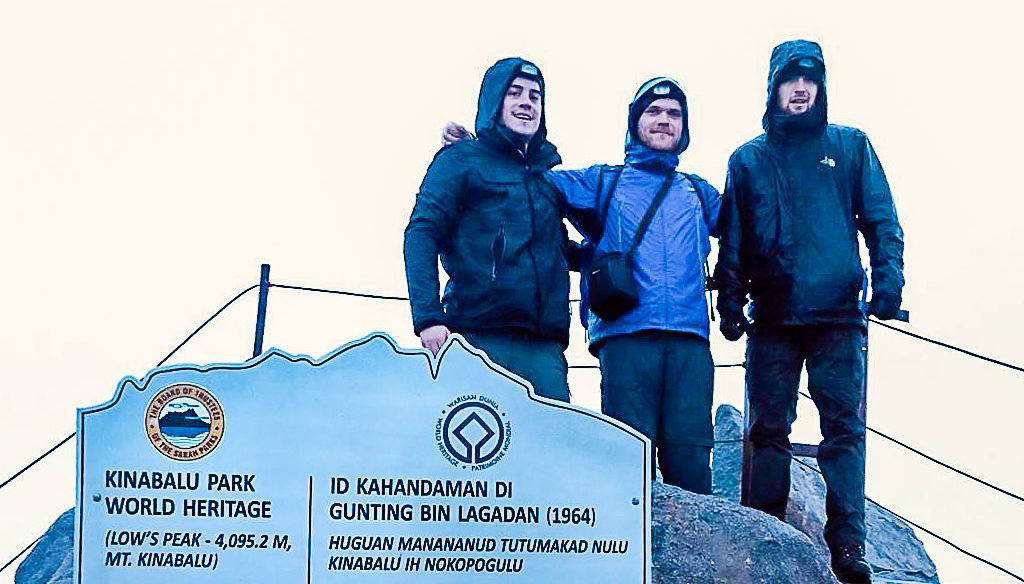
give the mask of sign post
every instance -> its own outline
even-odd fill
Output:
[[[588,410],[536,396],[521,379],[499,368],[456,334],[436,359],[423,350],[401,350],[390,337],[378,332],[317,360],[272,350],[243,364],[163,367],[139,379],[125,378],[109,403],[79,410],[74,582],[81,584],[193,582],[387,582],[476,583],[489,573],[510,582],[650,583],[650,441],[615,420]]]
[[[271,284],[269,280],[270,264],[262,264],[260,281],[254,343],[253,358],[257,357],[262,353],[266,319],[268,295]]]

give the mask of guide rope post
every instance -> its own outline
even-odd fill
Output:
[[[742,436],[741,457],[741,478],[740,482],[741,490],[741,504],[746,505],[748,502],[750,487],[748,483],[751,473],[751,469],[752,445],[750,440],[751,418],[749,393],[746,386],[746,376],[745,374],[744,385],[743,428]]]
[[[259,288],[259,293],[256,322],[254,347],[252,358],[258,357],[263,351],[263,344],[266,320],[266,315],[268,295],[270,284],[269,278],[270,268],[270,264],[262,264]]]
[[[866,418],[867,406],[866,406],[868,382],[868,328],[865,324],[864,343],[862,347],[864,368],[863,373],[861,400],[859,407],[859,413],[862,421],[866,427]],[[895,319],[908,324],[910,320],[910,314],[909,310],[901,309],[896,314]]]

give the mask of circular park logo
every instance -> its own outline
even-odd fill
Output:
[[[512,431],[511,424],[495,401],[485,396],[467,395],[458,398],[450,403],[441,413],[435,427],[435,435],[440,453],[451,465],[476,470],[486,469],[500,461],[507,452],[511,439]]]
[[[196,460],[210,453],[220,443],[224,430],[224,420],[223,411],[217,399],[206,389],[194,384],[174,384],[159,391],[150,402],[146,410],[145,423],[147,435],[155,448],[164,455],[175,460],[184,461]]]

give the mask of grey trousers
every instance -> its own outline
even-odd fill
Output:
[[[602,412],[623,422],[647,436],[657,449],[657,458],[664,482],[701,494],[711,494],[710,452],[714,442],[711,417],[714,367],[708,341],[696,335],[661,331],[643,331],[606,339],[599,349],[602,378]]]
[[[559,341],[534,335],[526,331],[512,330],[500,331],[459,331],[474,346],[484,351],[493,362],[529,381],[538,395],[569,403],[570,396],[567,379],[568,368],[563,346]]]

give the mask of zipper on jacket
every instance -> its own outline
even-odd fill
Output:
[[[498,273],[498,267],[503,258],[505,246],[504,224],[500,224],[497,234],[491,245],[492,265],[491,279],[493,282],[496,278]]]
[[[533,333],[539,333],[542,329],[542,315],[543,307],[541,302],[542,296],[539,273],[535,256],[533,249],[533,241],[536,236],[536,221],[532,189],[530,187],[530,164],[524,164],[526,174],[524,178],[524,184],[526,187],[527,199],[530,210],[530,229],[531,237],[527,247],[534,273],[536,312],[536,322]]]
[[[533,332],[539,334],[542,329],[542,319],[543,307],[541,302],[542,295],[539,272],[533,248],[533,243],[536,236],[536,220],[533,202],[533,194],[530,184],[531,165],[527,158],[528,141],[523,150],[516,149],[522,160],[524,171],[524,184],[527,196],[527,200],[530,211],[530,237],[527,243],[527,249],[533,269],[535,290],[536,318]]]

